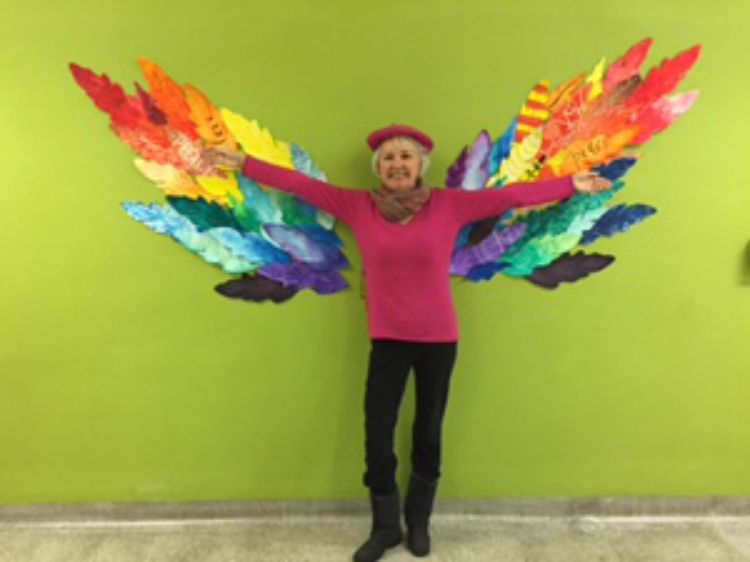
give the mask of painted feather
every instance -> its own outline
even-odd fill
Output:
[[[140,62],[149,90],[136,84],[136,96],[130,96],[109,78],[74,64],[70,68],[75,80],[100,109],[109,115],[113,131],[140,156],[135,162],[139,171],[163,190],[168,206],[132,202],[123,205],[128,214],[157,233],[167,235],[208,262],[241,277],[215,287],[221,295],[258,302],[264,300],[283,302],[305,287],[322,294],[330,294],[348,287],[340,272],[350,264],[342,252],[343,243],[333,230],[334,218],[287,193],[265,188],[239,174],[222,172],[203,161],[205,146],[238,147],[256,157],[322,180],[326,177],[303,148],[274,138],[269,130],[235,112],[215,106],[203,92],[193,86],[177,84],[155,63],[142,58]]]
[[[150,87],[150,94],[160,109],[166,116],[170,128],[185,135],[189,138],[195,140],[199,139],[195,123],[191,120],[190,111],[183,89],[166,74],[160,66],[145,58],[141,58],[138,62]]]
[[[653,39],[647,38],[630,48],[626,54],[612,64],[608,70],[604,82],[604,87],[605,91],[610,90],[618,84],[640,74],[641,68],[650,50],[653,43]]]
[[[245,275],[239,278],[230,280],[219,285],[215,286],[215,290],[220,294],[228,298],[257,302],[262,302],[268,300],[278,304],[286,301],[293,297],[298,291],[294,286],[288,286],[268,278],[262,275],[257,275],[249,276]]]
[[[631,227],[656,213],[656,208],[644,204],[629,205],[622,204],[610,208],[605,214],[601,216],[593,227],[584,233],[580,241],[581,244],[586,245],[591,244],[600,237],[605,236],[612,236],[618,233],[625,232]]]
[[[566,282],[572,283],[604,269],[615,261],[615,257],[601,254],[586,254],[582,252],[577,252],[573,254],[564,253],[549,265],[535,270],[528,278],[529,281],[538,286],[549,289],[556,289],[560,283]]]
[[[468,155],[468,147],[464,147],[461,151],[456,159],[450,167],[449,167],[445,183],[447,188],[457,188],[461,187],[466,171],[466,162]]]
[[[467,190],[475,190],[484,188],[487,182],[489,175],[488,170],[489,158],[492,148],[492,139],[487,131],[482,131],[478,136],[466,155],[463,176],[460,187]]]
[[[552,178],[583,172],[593,172],[615,183],[610,191],[592,194],[578,194],[567,200],[534,211],[507,213],[501,222],[496,219],[479,221],[462,229],[454,251],[451,272],[473,281],[489,279],[499,273],[514,277],[526,278],[540,286],[555,287],[561,282],[572,282],[609,265],[614,258],[595,254],[570,254],[578,244],[590,244],[600,237],[624,232],[654,213],[654,208],[644,204],[608,206],[624,185],[624,178],[641,156],[636,148],[667,128],[694,104],[698,96],[697,92],[673,93],[699,58],[700,46],[693,47],[664,62],[643,76],[641,70],[653,42],[649,38],[632,47],[607,69],[602,59],[588,74],[582,73],[554,88],[531,90],[541,95],[536,99],[528,98],[520,113],[501,136],[494,141],[489,160],[489,185],[503,185],[510,182]],[[524,226],[525,231],[508,249],[485,253],[483,243],[492,248],[498,233]],[[453,184],[461,165],[460,158],[448,176]]]
[[[457,249],[454,253],[451,264],[451,274],[458,275],[467,275],[476,266],[499,261],[508,248],[518,240],[524,233],[526,229],[526,224],[520,224],[493,231],[479,243],[474,245],[468,244]]]

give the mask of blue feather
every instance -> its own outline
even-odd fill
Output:
[[[299,229],[284,225],[268,224],[262,227],[264,234],[275,244],[290,254],[297,260],[306,264],[319,271],[341,268],[346,266],[345,259],[338,248],[318,244],[313,237]]]
[[[467,279],[471,281],[482,281],[489,280],[497,273],[507,266],[501,263],[489,263],[478,265],[472,268],[466,276]]]
[[[610,181],[614,181],[624,176],[627,172],[637,161],[635,158],[622,158],[613,161],[608,164],[594,167],[592,169],[600,176],[610,180]]]
[[[154,204],[130,203],[123,203],[123,207],[129,215],[158,233],[167,235],[201,257],[209,263],[217,265],[229,273],[235,274],[250,273],[256,270],[262,263],[255,259],[249,260],[245,256],[239,255],[215,236],[213,230],[233,230],[225,227],[199,232],[195,225],[188,219],[178,213],[168,206],[161,207]],[[240,233],[233,231],[241,237]]]
[[[244,197],[244,204],[257,218],[260,223],[269,223],[280,222],[282,217],[282,213],[275,204],[269,193],[262,190],[256,182],[239,173],[238,180],[239,187]]]
[[[622,204],[611,208],[603,215],[598,220],[593,227],[586,231],[581,238],[580,243],[586,245],[591,243],[602,236],[612,236],[618,233],[627,231],[632,226],[644,220],[656,212],[656,209],[650,206],[642,204],[628,205]]]
[[[514,118],[503,135],[497,139],[493,145],[490,156],[488,169],[490,177],[496,174],[503,162],[510,154],[514,141],[517,129],[518,119]]]
[[[292,157],[293,167],[298,171],[310,177],[323,181],[327,181],[326,175],[315,163],[312,158],[303,148],[291,142]],[[298,199],[300,206],[308,216],[314,217],[317,222],[325,228],[332,229],[335,219],[329,214],[310,205],[306,202]]]
[[[259,235],[252,233],[242,233],[230,228],[222,227],[217,227],[208,231],[211,235],[229,249],[236,255],[248,260],[248,261],[264,265],[274,263],[289,263],[293,260],[288,253],[270,243]]]

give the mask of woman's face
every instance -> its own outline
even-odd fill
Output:
[[[384,186],[390,190],[399,191],[408,190],[415,187],[420,176],[421,166],[421,154],[417,146],[408,139],[394,138],[383,143],[380,148],[378,162],[378,174]]]

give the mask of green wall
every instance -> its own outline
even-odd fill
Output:
[[[197,2],[76,0],[65,2],[6,3],[0,11],[6,26],[0,42],[0,149],[4,171],[0,195],[0,453],[0,503],[362,497],[362,394],[368,348],[357,267],[348,276],[356,290],[324,299],[308,292],[281,307],[224,301],[211,288],[227,276],[131,220],[119,207],[121,200],[158,200],[158,192],[132,167],[132,154],[107,130],[107,120],[73,83],[66,64],[73,60],[129,85],[138,78],[137,56],[153,58],[178,80],[197,84],[217,103],[269,124],[278,136],[305,145],[336,183],[363,186],[373,183],[364,138],[371,129],[397,120],[430,130],[439,145],[428,180],[438,185],[453,156],[484,126],[499,134],[536,80],[547,77],[558,82],[593,66],[603,54],[611,61],[644,36],[657,39],[650,64],[700,41],[705,55],[682,89],[701,88],[703,98],[670,132],[652,141],[621,200],[654,204],[661,212],[626,236],[598,243],[598,249],[619,256],[613,268],[580,284],[549,292],[505,279],[481,286],[454,283],[463,334],[445,432],[443,497],[750,494],[750,329],[750,176],[746,163],[750,77],[750,6],[744,0],[589,2],[471,0],[403,1]],[[406,461],[412,394],[408,394],[399,447]],[[350,231],[339,227],[356,267],[359,261]]]

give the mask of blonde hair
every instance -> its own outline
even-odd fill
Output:
[[[420,169],[420,178],[422,178],[430,167],[431,162],[426,148],[414,139],[407,136],[395,136],[388,139],[388,141],[396,139],[407,141],[414,147],[415,147],[420,157],[421,168]],[[373,153],[371,162],[372,172],[379,178],[378,164],[382,148],[387,141],[384,141]]]

